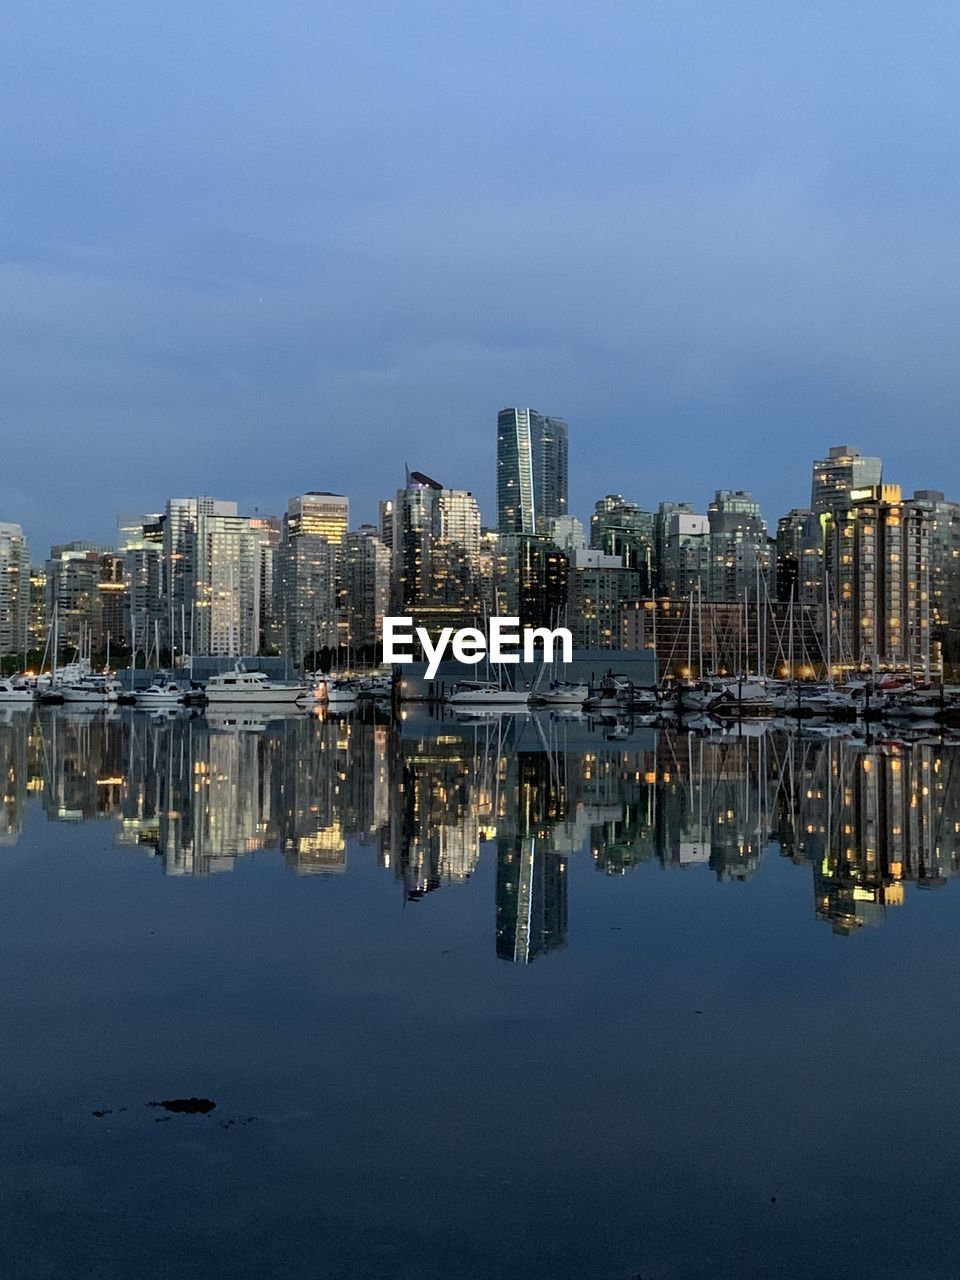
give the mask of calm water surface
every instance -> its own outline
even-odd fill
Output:
[[[397,727],[373,720],[163,718],[1,710],[0,979],[0,1275],[21,1278],[341,1277],[346,1280],[788,1277],[954,1278],[959,1274],[958,973],[960,969],[960,753],[934,742],[911,744],[603,729],[560,717],[464,723],[411,716]],[[207,1113],[177,1113],[149,1104],[195,1096],[216,1103]]]

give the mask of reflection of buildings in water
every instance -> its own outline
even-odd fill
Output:
[[[827,746],[820,756],[818,785],[808,788],[816,795],[822,795],[820,820],[807,823],[824,831],[824,853],[813,864],[817,916],[831,922],[835,932],[850,933],[865,924],[882,920],[886,907],[903,904],[905,882],[910,881],[923,888],[939,887],[960,870],[960,778],[957,753],[931,744],[871,749],[845,741]]]
[[[287,718],[264,722],[257,731],[198,719],[30,711],[0,718],[0,759],[4,780],[0,843],[16,842],[29,798],[38,796],[49,820],[72,823],[116,815],[118,843],[142,847],[161,857],[167,874],[205,874],[233,866],[237,855],[278,848],[293,871],[306,874],[343,872],[350,840],[372,844],[412,899],[473,875],[484,840],[497,841],[497,951],[504,957],[526,961],[564,943],[567,929],[567,864],[588,839],[597,869],[614,876],[656,859],[665,867],[707,865],[723,880],[751,876],[768,843],[812,870],[817,914],[843,933],[883,917],[887,906],[902,903],[906,882],[933,888],[957,873],[960,857],[960,750],[933,744],[867,746],[855,740],[819,740],[773,731],[758,737],[729,733],[706,738],[664,730],[641,747],[603,742],[583,751],[515,750],[496,728],[402,737],[385,724],[357,719]]]
[[[606,874],[620,875],[654,857],[664,866],[709,865],[719,879],[746,879],[756,871],[768,834],[775,779],[764,738],[728,738],[712,740],[666,730],[659,734],[655,752],[632,750],[600,757],[584,756],[580,786],[591,802],[591,847],[596,867]]]
[[[568,915],[567,900],[568,852],[556,850],[553,840],[558,827],[563,840],[567,829],[567,775],[558,768],[556,758],[546,753],[518,752],[504,758],[497,830],[496,932],[498,957],[516,962],[531,963],[536,957],[566,944]]]
[[[2,807],[0,811],[0,845],[15,845],[22,830],[27,800],[30,795],[42,790],[43,779],[42,746],[35,719],[30,708],[0,708],[0,769],[2,773]]]
[[[43,807],[49,819],[59,822],[84,822],[112,816],[120,810],[123,795],[124,777],[119,717],[99,712],[78,710],[58,712],[39,722],[42,735],[46,784],[43,790]]]
[[[483,812],[483,785],[486,761],[478,759],[471,740],[452,734],[405,744],[391,807],[389,850],[381,850],[384,863],[392,860],[396,876],[403,881],[408,898],[416,900],[439,887],[442,882],[464,880],[475,870],[479,857],[482,833],[489,815]]]

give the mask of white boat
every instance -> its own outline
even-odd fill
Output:
[[[74,680],[62,681],[53,686],[53,692],[59,693],[66,704],[78,704],[96,706],[104,706],[116,702],[123,690],[120,682],[113,678],[103,675],[87,674]]]
[[[159,680],[148,687],[134,692],[134,703],[137,707],[151,709],[159,709],[175,707],[184,700],[184,692],[179,685],[171,681]]]
[[[264,672],[243,670],[239,663],[235,670],[214,675],[207,681],[204,692],[208,703],[218,705],[229,703],[244,704],[265,704],[276,705],[293,704],[310,696],[310,690],[304,685],[273,681]]]
[[[340,706],[352,704],[358,700],[360,693],[360,686],[358,681],[342,678],[327,678],[326,685],[326,699],[329,706]]]
[[[454,685],[446,700],[449,705],[457,707],[470,706],[504,706],[525,707],[529,700],[528,691],[518,691],[504,687],[492,681],[463,681]]]
[[[379,699],[390,698],[392,694],[393,682],[391,675],[375,675],[367,677],[360,681],[359,696]]]
[[[589,688],[586,684],[573,682],[554,681],[548,689],[539,691],[536,695],[536,699],[548,707],[563,706],[582,706],[589,696]]]
[[[2,678],[0,682],[0,704],[30,704],[36,699],[36,690],[25,684],[19,684],[8,678]]]

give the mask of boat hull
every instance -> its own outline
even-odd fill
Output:
[[[228,690],[222,689],[210,690],[207,694],[207,701],[210,706],[233,705],[263,705],[268,706],[293,705],[309,697],[309,691],[303,687],[292,687],[288,689],[277,688],[267,689]]]
[[[470,691],[450,695],[447,700],[448,704],[454,707],[497,706],[524,708],[528,705],[528,695],[520,695],[511,691]]]

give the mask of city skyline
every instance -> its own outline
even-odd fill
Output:
[[[826,505],[817,508],[811,489],[810,467],[821,468],[831,461],[849,462],[848,450],[859,463],[868,463],[867,471],[851,471],[852,483],[879,483],[868,464],[876,463],[882,468],[884,477],[893,477],[904,494],[931,492],[932,478],[948,500],[960,500],[960,479],[953,499],[949,487],[944,487],[941,466],[929,461],[916,463],[911,470],[920,476],[915,484],[908,482],[887,457],[860,444],[822,444],[818,448],[829,457],[816,457],[817,445],[808,450],[802,461],[802,474],[787,481],[796,500],[779,509],[765,504],[749,474],[735,478],[738,488],[705,480],[706,492],[690,494],[691,486],[682,481],[669,492],[656,494],[647,502],[639,500],[637,489],[623,483],[623,476],[611,471],[608,485],[591,494],[583,503],[568,499],[565,518],[579,520],[589,535],[591,514],[605,498],[623,498],[643,512],[655,514],[662,503],[677,505],[678,510],[705,515],[719,494],[745,494],[758,508],[773,539],[777,520],[795,510],[826,510]],[[396,472],[408,464],[384,463],[385,479],[371,505],[361,504],[347,487],[288,489],[274,508],[256,495],[249,506],[242,499],[214,497],[223,486],[206,489],[181,482],[178,490],[217,502],[227,501],[235,514],[246,517],[281,518],[297,494],[344,501],[351,510],[349,528],[356,531],[380,525],[384,502],[393,502],[396,489]],[[102,537],[90,536],[88,527],[71,514],[57,517],[65,525],[63,535],[48,543],[34,536],[34,529],[16,511],[0,509],[0,523],[20,525],[36,564],[38,550],[78,541],[106,549],[116,549],[122,520],[129,511],[161,511],[171,495],[153,493],[153,501],[139,506],[123,499],[126,491],[120,491],[116,508],[108,509],[96,517],[107,533]],[[485,487],[483,476],[443,474],[443,488],[471,493],[477,500],[483,529],[500,530],[497,491],[498,482],[497,421],[488,416],[486,436],[489,455]],[[564,429],[564,453],[576,450],[579,424],[548,415],[535,415],[548,424],[560,424]],[[585,489],[574,466],[566,466],[570,489]],[[481,497],[486,487],[487,502]],[[291,466],[291,480],[297,470]],[[508,410],[500,409],[499,418]]]

